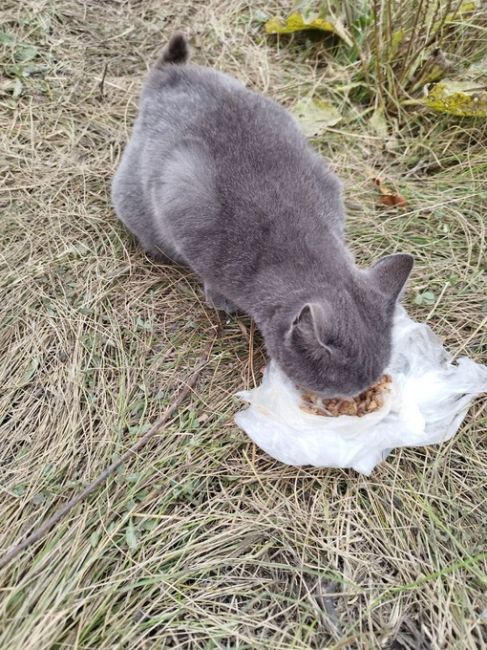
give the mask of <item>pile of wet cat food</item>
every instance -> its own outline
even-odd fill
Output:
[[[390,375],[385,374],[373,385],[353,398],[347,398],[323,399],[313,393],[307,392],[302,395],[302,403],[299,408],[307,413],[321,416],[334,417],[344,415],[361,417],[378,410],[384,405],[384,395],[385,391],[389,391],[392,383],[392,379]]]

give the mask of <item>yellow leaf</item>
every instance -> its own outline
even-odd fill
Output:
[[[308,30],[318,30],[337,34],[347,45],[352,46],[352,41],[346,30],[338,19],[327,19],[317,16],[310,16],[305,18],[301,13],[294,12],[284,21],[278,18],[271,18],[265,25],[265,29],[268,34],[288,34]]]
[[[477,3],[473,1],[465,1],[456,10],[447,14],[439,20],[436,20],[431,26],[429,38],[432,42],[442,28],[456,23],[461,24],[465,22],[467,15],[473,13],[477,8]],[[433,2],[429,4],[431,11],[434,11]]]
[[[461,17],[466,14],[471,13],[477,8],[476,2],[471,1],[467,1],[462,3],[458,8],[456,12],[452,12],[446,15],[444,22],[445,24],[450,23],[456,19]]]
[[[487,92],[481,87],[476,88],[471,83],[465,82],[444,81],[433,86],[429,93],[421,102],[427,106],[439,112],[445,113],[458,116],[471,117],[487,117]]]
[[[389,59],[394,59],[399,49],[399,48],[405,37],[406,33],[404,29],[400,29],[392,34],[389,49]]]
[[[299,123],[304,134],[309,137],[317,136],[324,132],[326,128],[335,125],[340,121],[341,117],[336,108],[329,102],[325,100],[306,98],[298,102],[295,106],[292,111]]]

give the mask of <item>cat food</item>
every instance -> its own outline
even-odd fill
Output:
[[[316,395],[308,392],[303,394],[302,398],[303,402],[300,407],[304,412],[316,415],[331,417],[337,417],[341,415],[345,415],[361,417],[380,409],[383,405],[383,396],[385,391],[390,389],[392,378],[388,375],[383,375],[378,381],[366,390],[353,398],[347,398],[323,399]]]

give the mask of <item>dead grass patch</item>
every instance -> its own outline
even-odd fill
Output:
[[[381,136],[370,125],[368,108],[353,102],[346,87],[352,80],[351,66],[330,57],[323,45],[277,41],[263,35],[260,11],[270,16],[288,9],[288,3],[199,2],[3,0],[0,29],[15,41],[0,43],[3,66],[1,105],[1,189],[0,420],[1,548],[9,548],[95,476],[140,435],[170,401],[172,391],[205,349],[215,323],[215,314],[205,306],[199,285],[190,274],[149,262],[117,222],[109,203],[109,183],[132,123],[142,76],[157,50],[175,28],[188,28],[194,45],[194,60],[227,71],[291,107],[316,87],[337,105],[345,118],[315,143],[346,182],[350,242],[363,263],[399,249],[414,254],[417,263],[405,304],[415,317],[429,322],[453,350],[485,361],[486,134],[483,122],[421,115]],[[8,649],[200,647],[205,648],[480,648],[486,643],[485,601],[486,429],[485,400],[475,404],[459,435],[442,447],[397,451],[369,480],[347,471],[295,469],[270,461],[233,424],[234,392],[256,379],[264,359],[256,338],[243,336],[240,321],[230,318],[194,393],[163,432],[143,452],[2,575],[0,645]],[[408,203],[402,211],[378,209],[371,177],[389,179]]]

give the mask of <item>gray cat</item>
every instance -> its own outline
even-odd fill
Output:
[[[340,182],[308,143],[290,114],[271,100],[249,90],[233,78],[213,70],[187,64],[189,52],[185,37],[176,33],[147,78],[133,132],[113,182],[112,197],[117,214],[150,255],[189,266],[203,281],[207,299],[216,309],[240,310],[253,317],[264,338],[268,353],[296,384],[329,397],[354,395],[371,385],[383,372],[390,358],[392,321],[397,300],[414,262],[406,253],[387,256],[368,269],[358,269],[344,243],[344,215]]]

